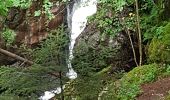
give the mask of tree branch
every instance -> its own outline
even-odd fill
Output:
[[[33,62],[29,60],[15,54],[1,48],[0,49],[0,53],[2,53],[8,56],[13,58],[27,63],[31,65],[33,64]]]
[[[139,66],[138,62],[137,64],[137,59],[135,49],[131,38],[129,29],[125,23],[123,16],[121,19],[119,19],[120,22],[124,28],[126,33],[127,33],[130,43],[132,50],[134,59],[136,66]]]

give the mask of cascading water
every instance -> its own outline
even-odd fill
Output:
[[[73,50],[75,42],[77,38],[85,28],[87,23],[87,17],[88,17],[96,13],[97,9],[97,0],[75,0],[75,2],[72,9],[70,9],[69,5],[67,8],[67,15],[68,27],[70,30],[70,39],[71,41],[69,47],[69,51],[68,68],[69,70],[67,74],[66,75],[68,78],[73,79],[77,78],[77,74],[73,69],[71,64],[71,60],[72,60],[74,56],[73,55]],[[45,92],[44,96],[42,96],[38,99],[43,100],[48,100],[55,96],[55,94],[59,94],[61,92],[61,88],[59,86],[56,90],[48,91]]]
[[[69,73],[68,71],[67,76],[71,79],[75,79],[77,77],[77,73],[73,70],[71,63],[71,59],[72,60],[74,56],[73,55],[73,50],[75,42],[78,36],[79,36],[86,26],[87,21],[87,17],[92,15],[96,13],[97,10],[96,3],[97,5],[97,1],[95,0],[81,0],[79,1],[74,3],[72,13],[73,13],[72,15],[71,22],[70,20],[69,22],[70,18],[68,18],[68,26],[71,31],[71,37],[70,35],[71,42],[69,46],[69,58],[68,65]],[[69,12],[68,13],[68,17],[70,17]]]

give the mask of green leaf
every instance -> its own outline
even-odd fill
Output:
[[[41,15],[41,11],[39,10],[34,12],[34,16],[40,16]]]

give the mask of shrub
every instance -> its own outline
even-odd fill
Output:
[[[55,30],[53,31],[45,41],[41,43],[41,47],[38,48],[33,51],[33,60],[36,64],[28,67],[30,68],[26,68],[15,66],[16,67],[5,66],[1,66],[0,69],[0,96],[3,95],[11,94],[16,96],[25,97],[31,97],[31,100],[33,100],[33,97],[38,98],[43,92],[47,90],[54,89],[59,86],[60,86],[59,72],[62,72],[62,80],[66,79],[64,75],[64,72],[65,74],[67,68],[65,64],[66,64],[65,59],[66,61],[65,49],[68,39],[64,33],[64,28],[59,28],[61,29]]]
[[[7,46],[13,43],[15,39],[16,34],[15,33],[13,30],[9,29],[6,29],[2,32],[2,36],[5,41]]]
[[[90,46],[84,42],[81,42],[79,46],[76,47],[78,48],[75,48],[74,54],[73,65],[75,69],[81,77],[82,76],[90,76],[94,74],[96,72],[100,71],[104,68],[106,68],[110,64],[112,64],[108,61],[112,59],[113,60],[117,52],[117,48],[109,47],[110,46],[105,46],[101,44],[99,44],[96,48],[91,46]]]
[[[164,63],[168,63],[169,65],[170,61],[170,55],[169,57],[170,53],[170,48],[169,50],[170,46],[170,23],[168,23],[163,29],[162,33],[162,37],[160,38],[154,37],[153,40],[152,40],[148,50],[149,58],[150,61],[153,62]]]

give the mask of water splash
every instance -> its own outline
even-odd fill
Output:
[[[44,95],[39,98],[39,100],[49,100],[55,96],[55,94],[60,94],[62,90],[61,91],[61,87],[57,87],[55,90],[47,91],[44,92]],[[63,90],[65,87],[65,85],[63,85]]]

